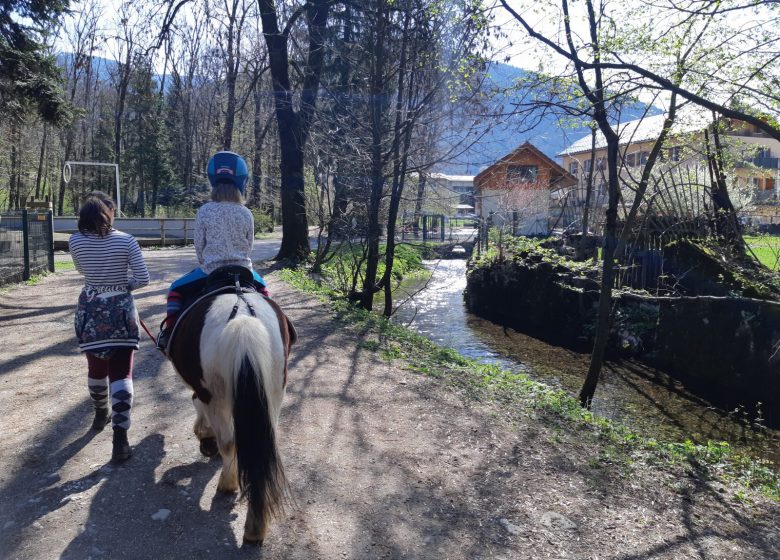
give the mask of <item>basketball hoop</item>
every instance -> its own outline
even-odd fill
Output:
[[[62,177],[65,184],[68,184],[70,180],[72,175],[72,171],[71,167],[70,162],[65,162],[62,173]]]

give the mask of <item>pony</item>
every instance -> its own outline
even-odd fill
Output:
[[[178,373],[193,391],[193,402],[196,412],[194,431],[200,443],[200,451],[207,456],[221,455],[223,463],[217,488],[219,492],[232,493],[240,490],[240,498],[247,498],[248,508],[243,537],[244,542],[262,545],[271,520],[282,513],[287,491],[287,482],[277,444],[277,425],[286,384],[289,349],[298,337],[295,328],[276,303],[260,294],[240,288],[236,279],[236,286],[222,289],[199,298],[182,313],[171,335],[167,354]]]

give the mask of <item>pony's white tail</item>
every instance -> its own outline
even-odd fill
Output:
[[[260,320],[241,315],[229,321],[220,335],[217,344],[218,356],[226,357],[225,364],[231,369],[225,379],[232,380],[233,415],[238,474],[242,497],[248,498],[249,506],[259,519],[271,519],[282,512],[287,485],[282,463],[276,442],[276,428],[283,388],[277,374],[272,352],[273,344],[270,334]]]

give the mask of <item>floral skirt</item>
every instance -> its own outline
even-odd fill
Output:
[[[139,332],[138,317],[133,298],[129,292],[106,292],[102,293],[87,286],[82,291],[80,295],[74,321],[75,330],[81,352],[89,352],[100,358],[109,358],[118,347],[131,347],[138,350],[139,342]]]

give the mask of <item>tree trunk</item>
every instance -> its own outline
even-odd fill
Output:
[[[309,32],[309,48],[303,86],[300,111],[296,112],[293,107],[294,93],[291,88],[289,78],[288,35],[279,31],[275,2],[271,0],[258,0],[261,16],[263,33],[266,39],[273,87],[280,145],[281,198],[282,212],[282,243],[276,259],[304,260],[310,252],[308,237],[308,225],[306,213],[304,182],[304,150],[308,134],[308,129],[315,106],[322,68],[324,52],[324,31],[330,3],[324,0],[313,1],[306,9]]]
[[[43,135],[41,143],[39,162],[36,178],[35,191],[35,199],[40,201],[41,193],[41,186],[44,170],[44,163],[46,152],[48,131],[48,127],[45,123],[43,126]]]
[[[9,167],[9,193],[8,210],[13,210],[18,208],[19,197],[20,193],[19,190],[18,173],[19,161],[20,157],[18,139],[18,124],[14,120],[11,125],[10,135],[11,145],[11,149]]]
[[[385,31],[387,23],[387,8],[383,3],[381,13],[377,14],[378,20],[377,27],[374,33],[374,42],[371,53],[372,63],[369,105],[370,109],[372,142],[371,147],[371,190],[368,208],[367,241],[367,250],[366,269],[361,297],[361,307],[370,311],[373,307],[373,297],[377,289],[377,275],[379,259],[379,240],[381,232],[379,221],[379,214],[384,186],[384,169],[382,149],[382,141],[384,136],[383,123],[383,111],[384,97],[383,86],[385,55],[384,49]]]
[[[427,174],[424,172],[420,172],[418,178],[417,193],[416,193],[414,217],[413,232],[415,238],[419,237],[419,220],[422,213],[422,209],[427,179]]]
[[[381,283],[384,289],[385,297],[383,315],[389,318],[392,314],[392,272],[394,263],[396,226],[402,193],[404,188],[408,154],[410,145],[413,126],[411,115],[412,92],[414,85],[414,74],[407,78],[408,31],[412,12],[407,11],[404,22],[399,66],[397,70],[398,76],[395,111],[396,118],[393,134],[393,180],[387,222],[387,246],[385,256],[385,272]]]
[[[604,118],[604,124],[599,123],[601,129],[607,140],[607,151],[609,176],[608,180],[609,190],[609,197],[604,236],[602,278],[598,309],[595,339],[588,372],[579,396],[581,405],[590,408],[603,364],[609,333],[615,264],[614,257],[617,244],[617,210],[620,196],[618,174],[618,145],[619,139]]]
[[[228,12],[227,45],[225,54],[227,58],[226,63],[226,77],[227,107],[222,142],[224,150],[231,150],[236,108],[236,86],[238,71],[240,64],[240,42],[243,19],[238,17],[239,1],[234,0],[229,8],[227,4]]]
[[[591,126],[591,150],[590,167],[586,182],[586,189],[583,212],[582,227],[582,234],[584,239],[588,235],[588,231],[590,215],[589,214],[591,199],[593,188],[593,181],[595,158],[596,139],[597,133],[595,128]],[[580,251],[583,245],[584,244],[580,244]],[[579,259],[580,255],[578,255],[578,261]]]
[[[122,129],[126,100],[131,74],[131,65],[133,53],[133,47],[132,43],[128,42],[127,47],[127,52],[124,63],[119,63],[119,80],[117,84],[117,105],[115,109],[114,134],[114,163],[121,166],[121,151]],[[128,192],[121,192],[121,185],[120,187],[121,199],[128,200]]]
[[[723,167],[723,147],[721,143],[717,120],[715,120],[712,130],[712,137],[714,148],[710,145],[709,133],[705,129],[705,138],[708,166],[711,177],[711,198],[713,206],[716,235],[740,258],[745,258],[745,244],[742,235],[742,229],[735,209],[729,195],[728,188]]]

